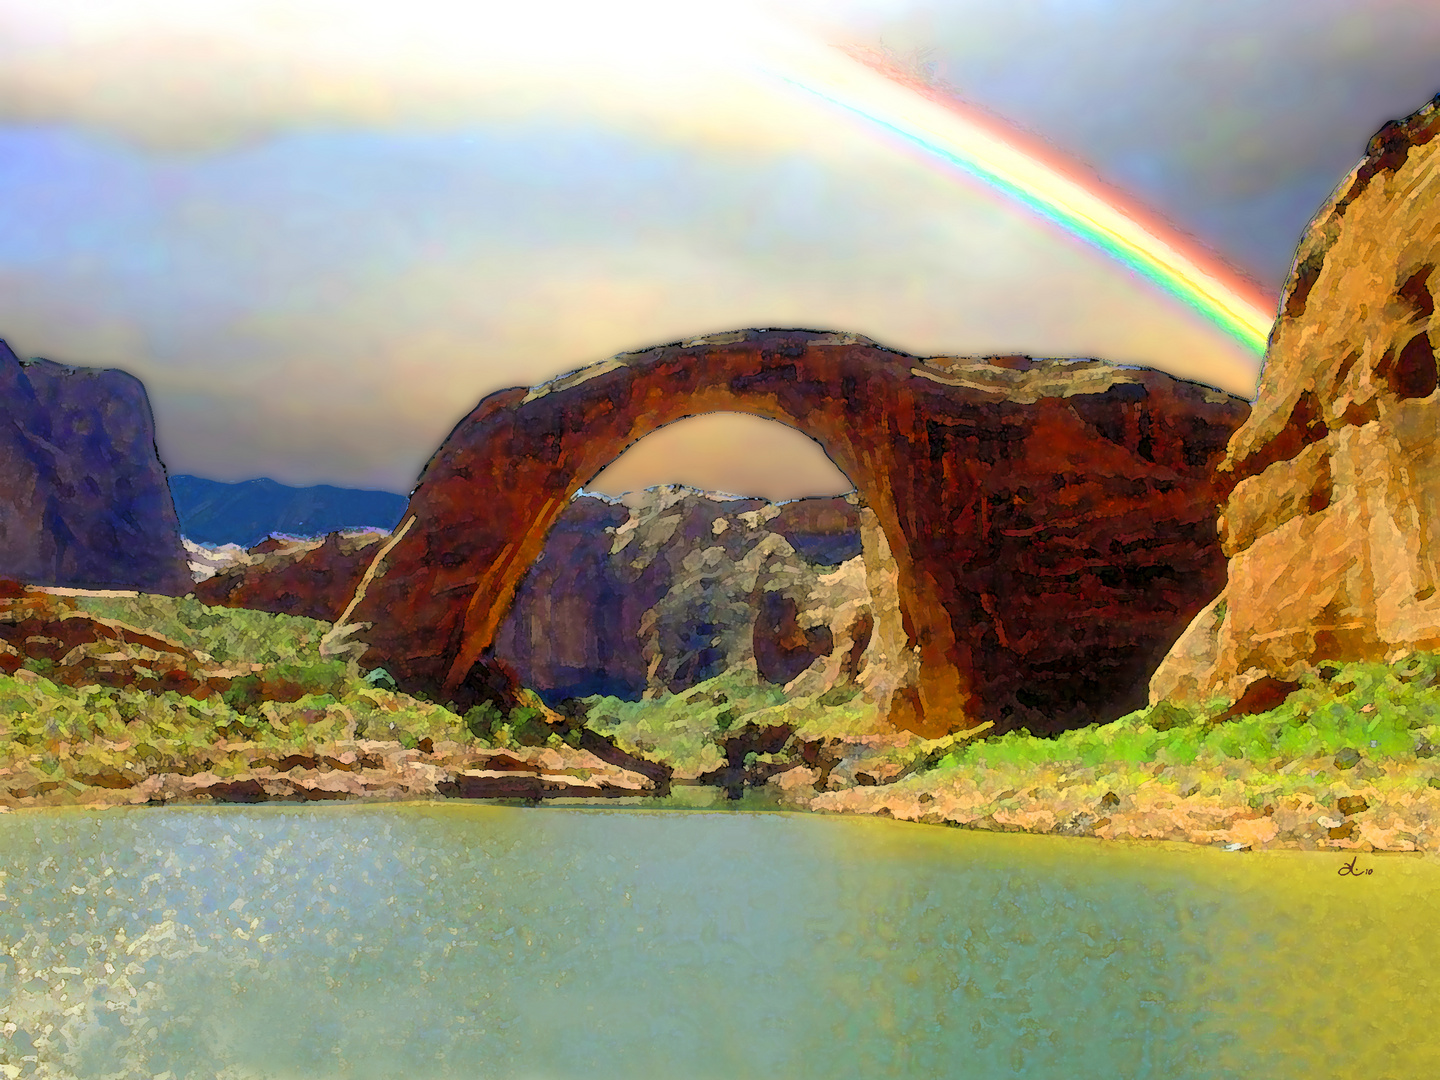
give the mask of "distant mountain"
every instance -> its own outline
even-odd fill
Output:
[[[248,548],[273,532],[299,536],[320,536],[335,530],[368,527],[394,529],[408,504],[408,497],[384,491],[347,489],[326,485],[295,488],[264,478],[237,483],[226,483],[185,475],[170,476],[169,480],[182,535],[193,542],[205,544],[237,543]]]

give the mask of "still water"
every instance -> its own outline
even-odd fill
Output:
[[[509,808],[453,804],[15,812],[0,821],[0,1076],[462,1078],[1093,1078],[1419,1077],[1439,1075],[1440,865],[1429,859],[1361,855],[1349,875],[1335,853],[1249,853],[970,832],[860,818],[638,809]]]

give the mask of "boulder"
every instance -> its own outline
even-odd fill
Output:
[[[1216,541],[1215,508],[1227,492],[1213,472],[1227,441],[1249,412],[1244,400],[1161,373],[1099,362],[918,358],[853,335],[803,330],[743,330],[618,356],[533,389],[502,390],[481,402],[430,460],[397,531],[380,548],[324,648],[333,655],[354,651],[365,666],[382,666],[406,686],[465,704],[519,586],[573,495],[635,441],[669,422],[713,411],[743,411],[790,424],[814,438],[856,486],[861,504],[873,512],[893,558],[903,649],[914,661],[914,677],[892,697],[891,720],[920,734],[941,734],[987,722],[1052,730],[1115,715],[1141,704],[1155,663],[1222,583],[1224,562]]]
[[[0,575],[39,585],[108,589],[115,588],[176,595],[187,593],[192,583],[165,472],[155,445],[153,418],[143,384],[120,370],[69,367],[44,360],[22,361],[0,340],[0,407],[6,419],[0,426]]]
[[[1313,219],[1300,244],[1269,342],[1254,412],[1232,440],[1220,469],[1233,486],[1219,523],[1229,571],[1225,591],[1186,631],[1151,680],[1151,700],[1225,696],[1235,702],[1261,680],[1291,681],[1324,662],[1390,658],[1405,649],[1440,649],[1437,528],[1440,524],[1440,399],[1437,388],[1435,296],[1440,284],[1440,106],[1440,97],[1405,120],[1388,124],[1372,139],[1365,157]]]

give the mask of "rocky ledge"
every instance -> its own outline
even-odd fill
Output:
[[[54,682],[71,686],[91,685],[124,686],[152,692],[174,690],[200,700],[229,687],[237,677],[263,674],[261,665],[228,666],[215,664],[212,658],[159,633],[84,613],[70,596],[0,578],[0,673],[23,676],[35,674],[22,669],[26,661],[43,661],[47,667],[47,676]],[[270,687],[277,700],[293,700],[300,695],[297,687],[285,698],[285,687]]]
[[[0,809],[67,805],[104,806],[207,802],[227,803],[298,802],[347,799],[396,800],[459,798],[534,800],[558,797],[581,798],[656,795],[655,780],[604,761],[584,749],[543,747],[504,749],[480,748],[427,740],[409,750],[395,742],[356,740],[278,756],[251,746],[215,745],[213,757],[227,763],[222,774],[212,770],[204,755],[190,765],[196,771],[148,773],[142,763],[127,761],[123,767],[107,766],[61,778],[42,771],[31,763],[0,769]],[[114,742],[101,748],[117,756],[132,748]],[[234,769],[235,754],[243,749],[246,768]]]

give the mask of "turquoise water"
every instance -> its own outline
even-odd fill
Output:
[[[447,806],[223,807],[0,814],[0,1062],[30,1076],[635,1078],[1214,1078],[1440,1075],[1422,1001],[1434,1001],[1438,876],[1432,862],[1363,856],[1376,875],[1336,877],[1337,855],[1261,855],[980,833],[873,820],[783,814]]]

